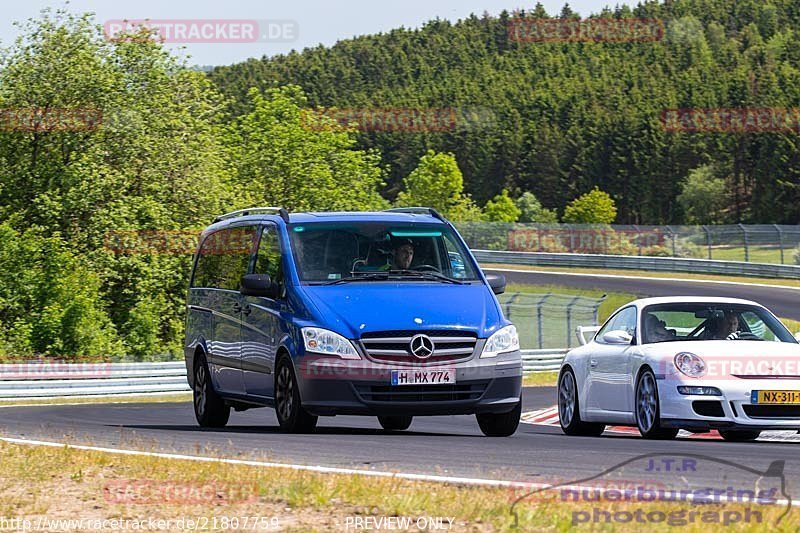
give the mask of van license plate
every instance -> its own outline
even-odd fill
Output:
[[[413,369],[407,370],[391,370],[391,386],[417,385],[447,385],[456,383],[456,369],[421,370]]]

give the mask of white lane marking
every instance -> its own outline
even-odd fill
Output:
[[[646,280],[690,283],[733,285],[753,287],[760,287],[800,291],[800,287],[770,284],[737,282],[733,281],[692,279],[642,276],[627,275],[605,274],[598,274],[535,270],[514,269],[502,268],[486,268],[487,271],[542,274],[566,276],[603,278],[618,279],[625,279],[641,281],[648,281]]]
[[[558,416],[558,410],[557,406],[522,413],[521,418],[521,422],[526,424],[553,427],[560,427]],[[763,432],[756,441],[787,442],[800,442],[800,434],[793,430],[772,430]],[[678,434],[678,438],[705,439],[720,440],[721,438],[717,431],[713,430],[707,433],[693,433],[688,431],[680,430]],[[639,436],[639,432],[636,428],[625,426],[608,426],[606,431],[613,433],[627,434]]]
[[[533,492],[553,488],[554,483],[540,483],[446,476],[439,476],[398,472],[376,471],[357,469],[304,465],[209,457],[109,448],[7,437],[0,437],[0,441],[22,445],[52,447],[101,452],[122,455],[145,456],[177,460],[186,460],[202,462],[286,469],[332,474],[359,475],[374,477],[455,484],[460,485],[482,486],[496,488],[516,488],[527,489]],[[555,485],[560,490],[583,491],[592,491],[601,495],[611,491],[618,495],[619,489],[585,485],[577,485],[565,483]],[[741,501],[729,498],[725,495],[719,495],[719,503],[741,503]],[[777,500],[771,505],[789,505],[788,500]],[[694,502],[694,494],[687,494],[687,499]]]
[[[293,470],[332,474],[361,475],[372,477],[391,478],[419,481],[423,481],[504,488],[526,488],[531,489],[548,488],[550,484],[462,477],[432,475],[336,467],[332,467],[283,463],[189,455],[110,448],[8,437],[0,437],[0,441],[14,444],[49,447],[64,447],[70,449],[137,456],[144,456],[170,459],[272,468],[284,468]]]

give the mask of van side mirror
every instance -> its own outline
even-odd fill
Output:
[[[494,294],[499,295],[504,293],[506,289],[506,277],[502,274],[485,274],[486,279],[488,283]]]
[[[279,286],[273,282],[268,274],[247,274],[241,278],[240,289],[240,293],[245,296],[265,297],[275,299],[279,296]]]

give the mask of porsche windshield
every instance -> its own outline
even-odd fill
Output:
[[[644,344],[675,341],[714,340],[743,341],[772,341],[793,343],[797,342],[787,329],[770,313],[761,307],[738,304],[706,303],[674,303],[649,306],[642,311],[643,340]]]
[[[412,224],[356,221],[296,224],[289,227],[293,251],[300,280],[316,284],[382,280],[390,279],[434,281],[448,283],[462,283],[479,279],[466,250],[453,230],[444,224]]]

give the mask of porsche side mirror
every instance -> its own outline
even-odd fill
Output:
[[[609,331],[603,335],[603,341],[608,344],[617,345],[631,345],[633,338],[628,332],[621,330],[616,330],[614,331]]]

